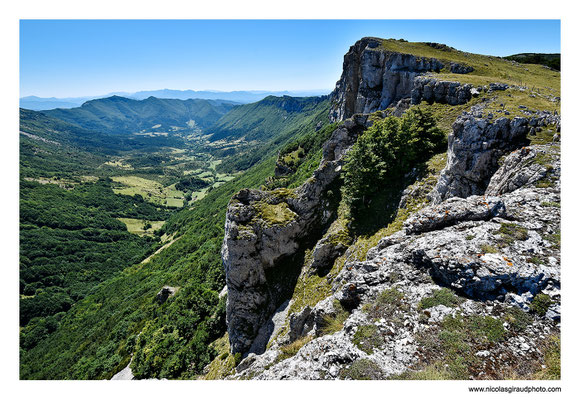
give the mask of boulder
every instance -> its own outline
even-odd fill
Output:
[[[504,117],[495,120],[491,120],[475,117],[471,114],[465,114],[457,119],[453,125],[453,131],[448,138],[447,163],[430,197],[436,203],[454,197],[465,197],[484,194],[491,178],[499,167],[499,160],[505,154],[524,145],[529,128],[528,119],[519,117],[511,120]]]

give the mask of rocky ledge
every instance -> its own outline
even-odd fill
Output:
[[[261,356],[252,355],[239,365],[236,379],[381,379],[409,374],[435,366],[452,379],[505,379],[515,371],[525,377],[530,365],[543,363],[542,351],[551,338],[559,334],[560,304],[560,175],[558,146],[543,145],[523,148],[507,156],[502,166],[490,179],[489,192],[495,194],[448,199],[424,209],[408,218],[400,232],[384,238],[367,253],[367,261],[348,263],[333,281],[333,296],[290,316],[290,331],[286,337],[277,341]],[[449,347],[466,346],[460,358],[450,361]],[[339,316],[343,316],[338,329],[328,329]],[[297,351],[287,354],[292,342],[300,345]],[[531,361],[522,364],[522,356]]]
[[[356,116],[340,124],[323,147],[323,159],[311,178],[295,190],[281,189],[272,191],[242,190],[232,198],[227,210],[222,257],[225,269],[228,295],[226,316],[232,353],[247,353],[261,328],[266,323],[283,301],[290,297],[300,271],[296,270],[296,258],[301,256],[300,248],[308,241],[313,232],[328,224],[332,212],[329,200],[325,196],[325,191],[340,174],[343,158],[347,151],[354,143],[359,133],[369,126],[366,116]]]

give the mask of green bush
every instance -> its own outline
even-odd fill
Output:
[[[504,339],[506,333],[505,329],[501,320],[494,318],[490,316],[483,316],[475,315],[469,317],[468,321],[470,329],[477,334],[484,337],[490,342],[496,342],[500,341]]]
[[[371,198],[387,181],[401,177],[418,163],[425,161],[445,147],[445,135],[442,130],[437,127],[435,120],[430,112],[418,109],[407,112],[402,118],[390,117],[377,121],[361,135],[347,156],[344,168],[344,196],[352,214],[356,214],[369,202]]]
[[[448,307],[452,307],[457,305],[461,303],[460,299],[451,289],[447,288],[443,288],[435,291],[432,296],[424,298],[420,301],[419,305],[419,309],[426,309],[438,305],[444,305]]]
[[[532,321],[532,317],[528,314],[518,307],[513,307],[508,310],[504,316],[504,319],[510,324],[511,328],[516,331],[520,331],[526,328]]]
[[[383,338],[380,336],[378,328],[374,325],[371,324],[359,326],[356,332],[353,337],[353,343],[360,349],[368,354],[372,354],[375,348],[381,346],[384,342]]]
[[[532,302],[530,307],[532,311],[541,316],[544,316],[548,310],[548,309],[552,303],[550,296],[540,293],[535,296]]]

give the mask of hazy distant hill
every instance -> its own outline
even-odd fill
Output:
[[[70,108],[79,107],[87,101],[97,99],[109,97],[115,95],[140,100],[153,96],[157,98],[174,99],[178,99],[182,100],[193,99],[225,100],[242,103],[252,103],[261,100],[270,95],[278,96],[282,96],[286,95],[298,97],[303,96],[315,96],[328,94],[331,90],[289,91],[264,91],[260,90],[250,91],[235,91],[227,92],[207,90],[203,91],[163,89],[161,90],[140,91],[135,93],[117,92],[99,96],[72,97],[66,98],[54,98],[56,97],[45,98],[34,96],[28,96],[20,98],[20,107],[23,108],[37,111],[44,110],[49,110],[57,108]]]
[[[315,96],[328,94],[330,91],[323,90],[301,91],[262,91],[258,90],[254,91],[233,91],[229,92],[213,91],[176,90],[164,89],[163,90],[143,91],[137,92],[128,97],[139,99],[143,99],[152,96],[160,98],[191,99],[201,99],[228,100],[243,103],[251,103],[259,101],[269,96],[292,96],[296,97],[305,96]]]
[[[69,109],[58,109],[43,111],[46,114],[87,129],[110,133],[133,133],[145,131],[169,132],[176,128],[183,129],[197,126],[203,129],[213,124],[237,104],[229,101],[193,99],[186,100],[172,99],[161,99],[152,97],[142,100],[136,100],[117,96],[113,96],[108,98],[92,100],[85,103],[80,107]]]
[[[91,97],[67,98],[57,98],[53,97],[49,98],[43,98],[35,96],[29,96],[20,98],[20,107],[25,109],[37,111],[43,110],[47,110],[57,108],[68,108],[79,107],[85,102],[92,99]]]

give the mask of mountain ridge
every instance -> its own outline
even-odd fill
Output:
[[[89,100],[80,107],[69,109],[58,109],[42,111],[46,114],[83,127],[89,129],[115,134],[123,133],[128,134],[144,131],[162,131],[167,132],[192,128],[196,125],[203,129],[208,127],[235,106],[235,103],[225,101],[194,99],[187,100],[169,99],[161,99],[151,96],[143,100],[137,100],[114,95],[106,98]]]
[[[87,101],[102,98],[110,97],[115,95],[141,100],[151,96],[159,98],[180,99],[178,100],[199,99],[229,101],[244,104],[256,102],[270,95],[277,96],[289,95],[295,97],[303,97],[323,95],[329,94],[330,90],[277,91],[256,90],[224,91],[203,90],[205,91],[187,90],[159,89],[161,90],[149,90],[132,93],[124,92],[115,92],[104,95],[96,96],[89,96],[58,98],[54,97],[47,98],[35,96],[26,96],[20,98],[20,107],[36,111],[40,111],[58,108],[70,108],[79,107]]]

